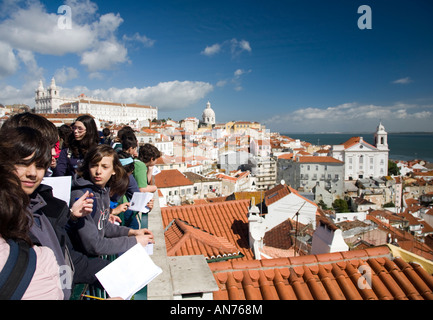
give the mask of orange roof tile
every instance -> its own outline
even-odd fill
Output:
[[[162,170],[159,174],[155,176],[155,185],[159,188],[166,188],[180,186],[193,185],[193,183],[187,178],[178,170],[176,169],[172,169],[174,170]]]
[[[208,262],[214,259],[226,259],[243,257],[238,249],[226,239],[212,234],[197,227],[191,225],[185,221],[175,218],[169,225],[165,233],[165,237],[167,249],[167,255],[170,256],[193,255],[198,255],[203,254],[208,261]]]
[[[303,256],[256,261],[245,261],[241,264],[234,261],[220,262],[209,264],[219,288],[214,294],[214,300],[235,300],[239,299],[254,300],[407,300],[433,300],[433,275],[416,262],[406,262],[402,257],[394,257],[392,252],[388,246],[380,246],[366,249],[335,253]]]
[[[433,260],[433,254],[430,248],[424,243],[419,241],[410,233],[402,229],[396,228],[389,224],[382,221],[373,214],[379,211],[374,211],[367,214],[367,219],[373,221],[377,225],[379,229],[391,234],[392,238],[397,239],[400,247],[415,254],[430,260]],[[390,224],[392,219],[393,218],[401,219],[401,217],[391,214],[385,217],[390,220]],[[382,212],[381,214],[383,217],[384,215]]]
[[[286,159],[290,160],[293,159],[294,154],[293,153],[289,153],[287,154],[283,154],[278,156],[278,159]]]
[[[344,149],[347,149],[356,144],[361,142],[361,137],[351,137],[350,139],[343,143],[344,147]],[[363,139],[363,143],[364,143],[369,146],[373,148],[377,148],[376,147],[370,144],[364,140]]]
[[[292,193],[296,195],[306,201],[314,205],[314,206],[319,207],[314,202],[306,198],[299,194],[300,193],[291,187],[285,184],[280,184],[265,192],[265,196],[264,200],[267,207],[268,206],[283,198],[288,195]]]
[[[265,195],[264,200],[266,205],[268,206],[273,203],[290,194],[290,191],[287,185],[280,184],[265,192]]]
[[[303,157],[298,157],[298,162],[303,163],[331,163],[344,164],[344,162],[329,156],[301,156]]]
[[[232,200],[234,201],[217,202],[199,205],[189,205],[170,207],[162,207],[161,211],[164,228],[174,219],[178,218],[201,229],[228,240],[233,245],[237,247],[240,252],[245,256],[240,259],[254,259],[253,253],[249,246],[248,223],[249,200]]]

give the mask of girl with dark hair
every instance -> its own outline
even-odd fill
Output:
[[[13,239],[14,240],[24,240],[27,244],[32,245],[32,242],[29,236],[29,228],[33,222],[31,215],[26,209],[29,204],[29,198],[25,192],[21,188],[21,182],[15,174],[13,174],[14,168],[4,163],[0,163],[0,181],[3,181],[0,185],[0,235],[5,240]]]
[[[91,191],[94,195],[94,201],[93,212],[89,215],[69,224],[69,234],[76,249],[89,256],[118,254],[126,251],[139,243],[145,246],[149,243],[153,242],[153,235],[148,229],[143,229],[135,230],[127,227],[114,224],[109,221],[109,217],[111,212],[110,205],[110,195],[115,194],[123,195],[126,191],[129,181],[128,176],[122,165],[115,150],[108,145],[102,144],[89,150],[86,154],[72,181],[71,204],[78,198],[82,196],[86,191]]]
[[[0,289],[0,299],[23,300],[54,300],[63,299],[64,295],[61,289],[61,285],[59,271],[59,266],[52,250],[47,247],[34,246],[29,236],[29,228],[33,222],[32,217],[27,209],[29,202],[29,196],[21,189],[21,182],[14,173],[14,168],[6,164],[2,161],[0,165],[0,203],[0,278],[6,277],[6,272],[8,272],[7,282],[9,285]],[[19,267],[15,264],[13,271],[10,270],[8,257],[19,247],[29,249],[29,255],[28,264]],[[17,268],[27,268],[25,273],[21,280],[16,279],[12,275]],[[18,289],[12,290],[15,286]]]
[[[72,133],[69,137],[68,143],[68,147],[63,149],[62,150],[57,161],[55,176],[60,176],[73,175],[76,171],[79,164],[83,159],[89,149],[99,144],[100,140],[96,124],[92,116],[88,115],[83,115],[78,117],[72,125]]]
[[[35,253],[36,257],[35,272],[22,299],[63,299],[65,293],[60,285],[59,276],[59,265],[65,264],[58,241],[54,234],[49,232],[50,225],[39,219],[41,215],[37,215],[30,209],[41,204],[41,199],[32,197],[37,193],[36,190],[40,185],[47,169],[51,162],[51,148],[49,144],[39,131],[28,127],[11,128],[2,128],[0,136],[0,161],[2,168],[0,172],[0,236],[0,268],[4,268],[9,252],[13,249],[14,243],[20,246],[19,241],[23,241],[28,247],[36,243],[45,247],[34,247],[29,252],[30,256]],[[37,241],[38,229],[42,223],[44,227],[44,243]],[[41,276],[39,268],[45,269],[46,274]]]

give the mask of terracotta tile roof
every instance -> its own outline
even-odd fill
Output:
[[[351,147],[356,144],[357,144],[361,142],[361,137],[351,137],[350,139],[343,143],[344,147],[344,149],[347,149]],[[364,140],[362,142],[371,147],[375,149],[376,149],[376,147],[368,143]]]
[[[343,164],[344,162],[329,156],[301,156],[303,157],[298,157],[298,162],[303,163],[332,163]]]
[[[268,206],[273,203],[277,201],[290,194],[290,191],[287,185],[280,184],[265,192],[265,195],[264,200],[266,205]]]
[[[168,226],[165,232],[165,237],[168,256],[197,255],[203,254],[207,260],[220,259],[240,258],[242,255],[238,249],[226,239],[222,237],[219,237],[197,227],[191,225],[185,221],[175,218]]]
[[[294,228],[292,224],[291,219],[288,219],[265,233],[263,240],[264,244],[275,248],[284,249],[290,249],[293,245],[292,240],[289,234]]]
[[[408,262],[408,258],[398,256],[398,248],[391,246],[382,246],[360,250],[316,255],[312,255],[275,259],[246,261],[235,260],[209,264],[220,290],[214,292],[214,300],[362,300],[433,300],[433,263],[427,260],[419,262],[415,256],[415,262]]]
[[[189,205],[170,207],[162,207],[161,211],[164,228],[174,219],[178,218],[190,224],[215,235],[226,239],[240,251],[245,256],[240,259],[254,259],[253,253],[249,246],[248,219],[248,215],[250,200],[232,200],[234,201],[217,202],[199,205]]]
[[[433,260],[433,253],[431,249],[424,243],[419,241],[410,233],[399,228],[394,227],[391,225],[382,221],[371,213],[367,215],[367,219],[373,221],[377,225],[380,230],[383,230],[390,234],[393,238],[398,240],[398,245],[402,248],[406,250],[422,257],[426,259]],[[393,215],[388,216],[392,217]],[[402,218],[398,217],[400,219]]]
[[[280,155],[279,154],[278,159],[286,159],[290,160],[293,159],[294,154],[292,153],[287,153],[285,154]]]
[[[159,174],[155,176],[155,185],[159,188],[165,188],[181,186],[193,185],[193,182],[192,182],[187,178],[179,170],[175,169],[171,170],[162,170]]]
[[[306,201],[312,204],[318,208],[317,204],[299,194],[300,193],[291,187],[285,184],[280,184],[278,185],[277,185],[273,188],[265,192],[265,196],[264,201],[266,205],[267,206],[268,206],[274,203],[292,193]]]

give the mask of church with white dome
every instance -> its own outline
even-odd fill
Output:
[[[204,126],[211,126],[215,125],[216,122],[215,113],[211,106],[210,102],[208,101],[204,110],[202,114],[202,120],[201,125]]]

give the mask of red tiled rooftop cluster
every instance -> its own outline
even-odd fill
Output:
[[[191,225],[185,221],[175,218],[169,225],[165,233],[165,236],[168,256],[185,255],[197,255],[204,254],[206,259],[210,260],[214,259],[229,258],[238,258],[242,256],[237,248],[226,239],[212,234]]]
[[[248,223],[249,200],[235,200],[233,201],[217,202],[200,205],[189,205],[161,208],[162,217],[164,228],[168,226],[170,222],[177,218],[187,222],[191,225],[214,235],[225,239],[236,247],[245,256],[240,259],[255,259],[249,246]],[[201,253],[205,254],[206,250]]]
[[[214,293],[215,300],[307,300],[433,300],[433,276],[416,263],[408,263],[399,257],[393,258],[387,245],[363,250],[275,259],[247,261],[227,261],[209,264],[220,290]],[[367,287],[367,282],[360,270],[360,266],[365,270],[371,270],[371,287]]]

